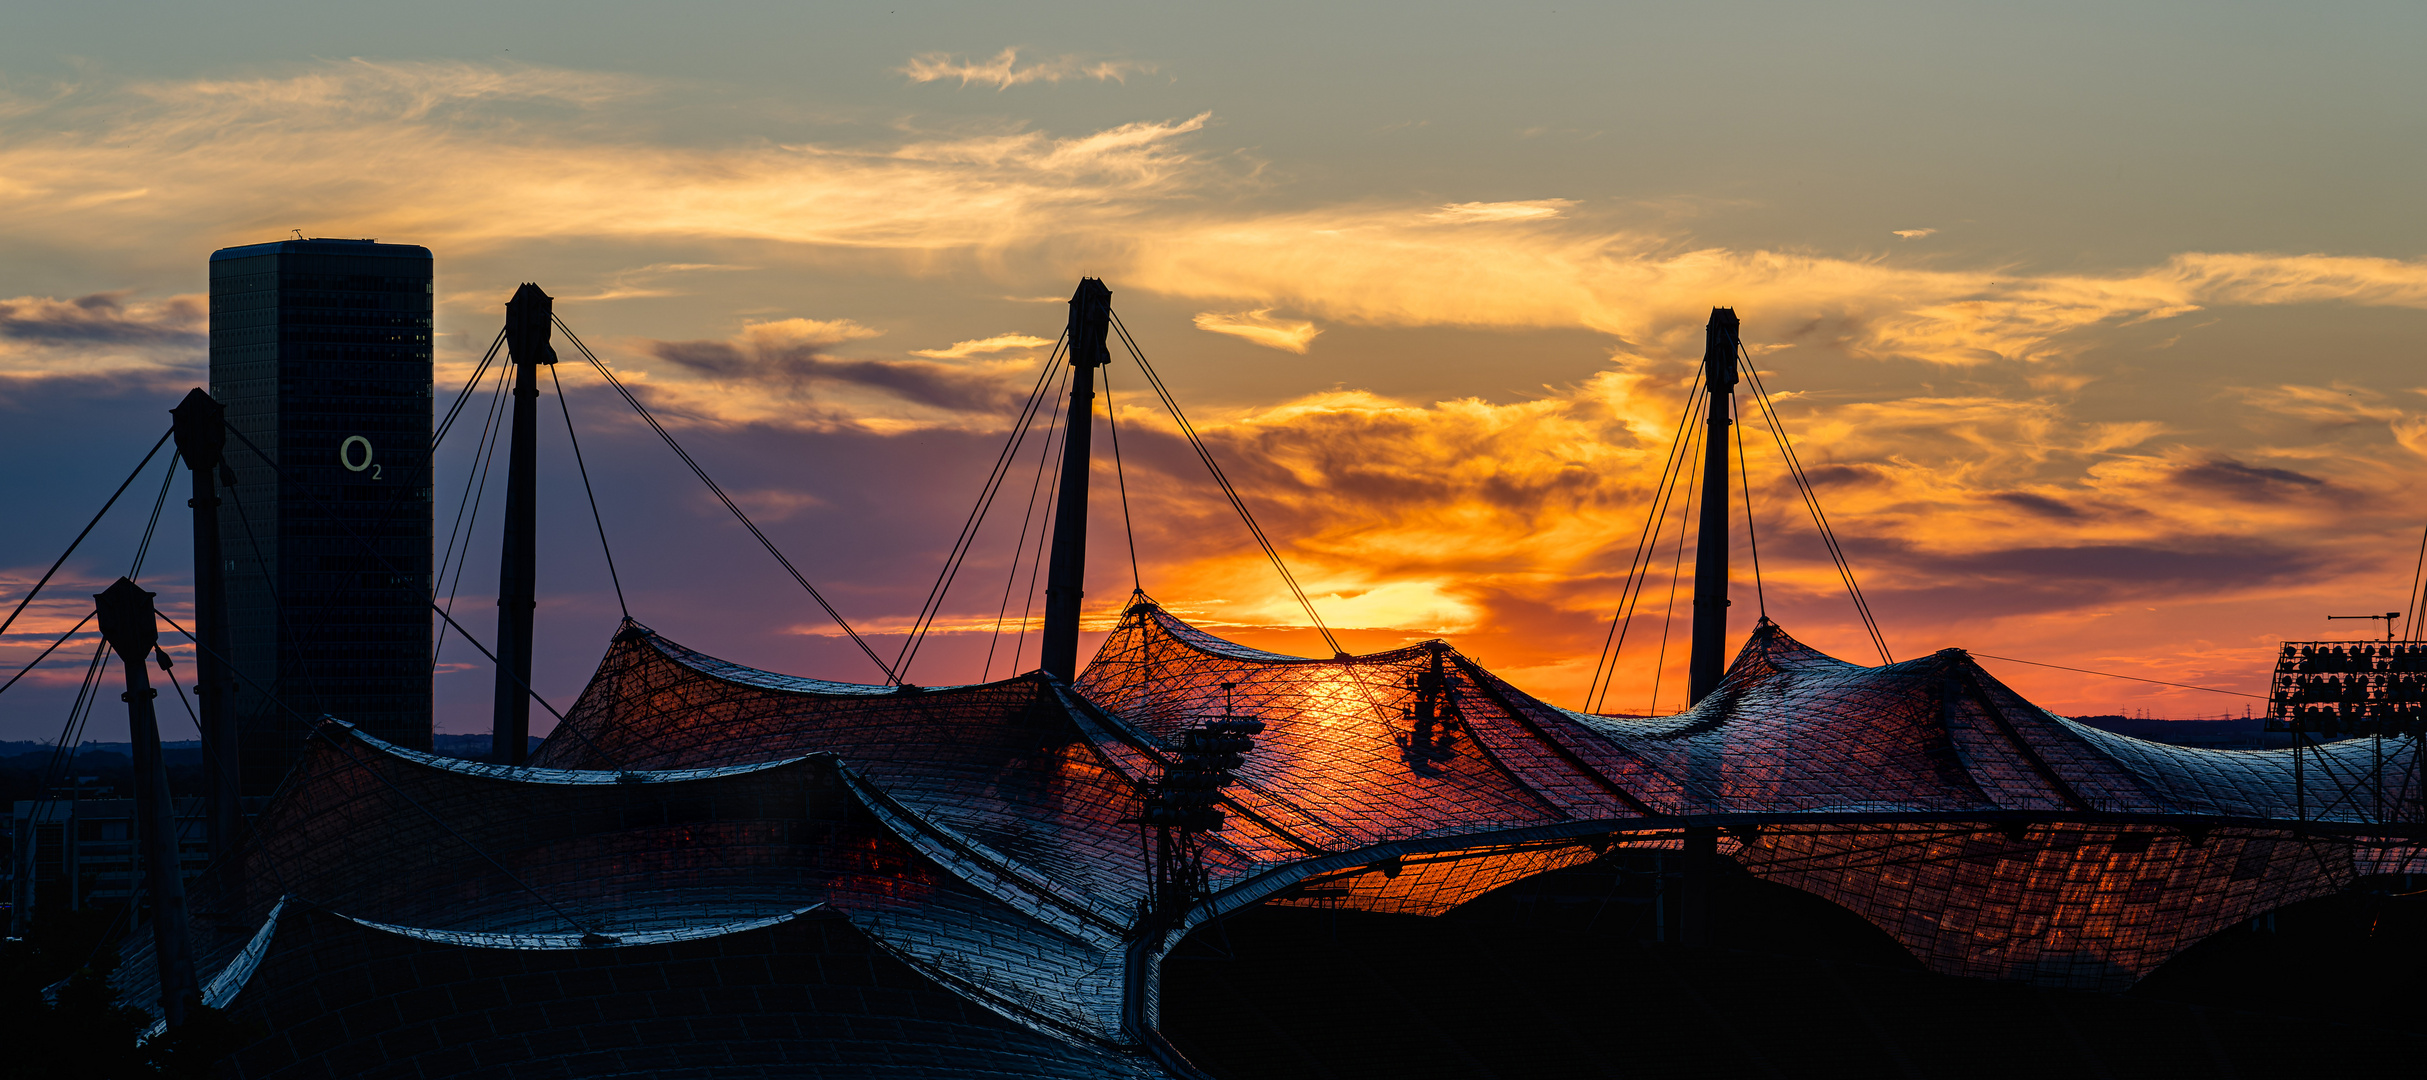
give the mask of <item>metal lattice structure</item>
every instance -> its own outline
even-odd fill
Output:
[[[2328,737],[2367,735],[2418,735],[2427,725],[2427,643],[2400,641],[2376,642],[2287,642],[2282,645],[2270,692],[2270,720],[2288,729]]]
[[[1330,661],[1289,657],[1225,642],[1143,601],[1132,606],[1075,685],[1038,673],[988,684],[928,689],[820,682],[730,665],[627,623],[563,724],[522,768],[465,762],[386,745],[342,724],[326,723],[233,869],[196,900],[220,934],[202,946],[213,1002],[259,1016],[283,1034],[245,1053],[243,1076],[287,1076],[440,1021],[408,1015],[410,994],[466,1024],[485,980],[520,963],[568,987],[572,970],[615,969],[595,1007],[650,1019],[568,1021],[588,1054],[653,1022],[652,1053],[728,1076],[733,1054],[850,1054],[876,1062],[859,1075],[1138,1076],[1188,1073],[1156,1033],[1160,957],[1190,929],[1259,902],[1435,915],[1523,878],[1626,851],[1682,847],[1689,829],[1723,830],[1719,849],[1755,874],[1823,896],[1871,920],[1938,972],[2118,989],[2216,929],[2369,874],[2427,869],[2416,831],[2386,824],[2420,819],[2416,739],[2351,741],[2307,750],[2306,765],[2350,780],[2344,805],[2302,805],[2289,752],[2208,751],[2152,744],[2078,725],[2030,705],[1956,650],[1876,668],[1832,660],[1764,623],[1712,693],[1686,713],[1653,719],[1588,715],[1543,704],[1439,642]],[[1187,906],[1156,908],[1148,798],[1181,761],[1185,733],[1234,710],[1267,723],[1220,793],[1221,828],[1197,833]],[[744,1010],[765,1017],[766,1044],[706,1035],[732,1029],[670,1020],[654,979],[708,953],[768,957],[769,984]],[[962,1011],[921,1027],[845,1022],[872,1007],[786,950],[884,971],[906,1001],[955,1002]],[[387,1001],[363,1030],[280,1026],[353,994]]]
[[[1237,647],[1142,604],[1114,631],[1078,690],[1148,732],[1167,731],[1218,683],[1236,683],[1241,707],[1282,718],[1246,770],[1239,804],[1292,824],[1310,867],[1360,847],[1377,856],[1274,889],[1269,878],[1215,897],[1214,911],[1264,899],[1435,915],[1513,879],[1588,860],[1616,845],[1677,845],[1689,823],[1727,828],[1721,849],[1754,873],[1825,897],[1864,915],[1939,972],[2118,990],[2198,939],[2264,910],[2340,888],[2356,875],[2422,866],[2416,834],[2384,835],[2384,820],[2420,820],[2416,740],[2309,749],[2306,767],[2343,778],[2339,805],[2303,807],[2291,752],[2210,751],[2147,743],[2073,723],[2030,705],[1957,650],[1878,668],[1844,663],[1808,649],[1771,624],[1757,630],[1712,696],[1674,718],[1614,718],[1575,713],[1539,702],[1437,643],[1342,661],[1299,660]],[[1425,753],[1416,700],[1432,657],[1444,655],[1450,716]]]
[[[1668,717],[1602,716],[1546,705],[1438,640],[1359,657],[1346,654],[1109,306],[1110,290],[1088,278],[1071,300],[1069,395],[1038,671],[993,683],[927,689],[906,684],[567,327],[572,343],[891,681],[877,687],[747,669],[685,648],[627,619],[580,698],[527,763],[536,367],[554,362],[546,294],[526,284],[508,310],[516,389],[491,764],[433,756],[324,718],[252,832],[195,885],[190,951],[174,887],[161,889],[157,965],[138,955],[120,969],[126,998],[150,1004],[201,977],[203,999],[272,1033],[236,1054],[230,1071],[249,1080],[313,1076],[1053,1077],[1080,1080],[1199,1075],[1161,1036],[1161,965],[1190,932],[1258,903],[1435,917],[1538,874],[1646,853],[1678,853],[1685,942],[1709,941],[1709,877],[1722,860],[1851,909],[1940,973],[2116,990],[2233,922],[2379,874],[2427,870],[2418,742],[2427,706],[2427,653],[2409,645],[2287,650],[2276,706],[2297,732],[2372,736],[2274,753],[2158,746],[2075,724],[2031,705],[1956,649],[1894,664],[1754,371],[1742,368],[1883,663],[1861,667],[1811,650],[1765,619],[1726,666],[1727,544],[1698,548],[1687,711]],[[1187,625],[1138,593],[1088,668],[1077,671],[1094,375],[1114,330],[1335,656],[1314,660],[1250,649]],[[1700,537],[1727,535],[1730,410],[1744,349],[1733,310],[1714,309],[1696,406],[1706,406]],[[896,664],[907,666],[1053,384],[1049,361]],[[149,720],[141,644],[120,641],[107,605],[139,732]],[[1628,576],[1640,586],[1668,504],[1661,496]],[[1665,484],[1686,482],[1691,441],[1673,447]],[[1596,683],[1617,670],[1611,641]]]

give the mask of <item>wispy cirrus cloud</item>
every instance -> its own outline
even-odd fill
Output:
[[[560,300],[593,302],[626,299],[663,297],[683,295],[685,290],[668,283],[667,279],[675,275],[702,272],[732,272],[753,269],[742,265],[706,263],[661,262],[617,271],[610,274],[591,292],[568,293],[558,296]]]
[[[1323,331],[1310,321],[1272,317],[1270,308],[1240,312],[1200,312],[1193,317],[1193,325],[1200,330],[1237,337],[1261,346],[1304,355],[1313,341]]]
[[[905,281],[976,278],[967,296],[1038,298],[1077,265],[1218,323],[1204,328],[1283,348],[1362,327],[1582,328],[1609,336],[1613,369],[1515,403],[1405,401],[1349,390],[1195,419],[1329,615],[1377,634],[1454,631],[1548,692],[1584,681],[1682,395],[1672,358],[1693,356],[1710,305],[1733,302],[1778,342],[1824,355],[1928,362],[1941,382],[1787,402],[1788,419],[1881,611],[1900,650],[1947,644],[1927,635],[2021,611],[2063,642],[2125,601],[2259,597],[2339,588],[2391,510],[2417,495],[2417,453],[2427,453],[2427,401],[2354,388],[2285,385],[2225,392],[2196,410],[2087,416],[2066,377],[2105,330],[2220,307],[2329,303],[2427,309],[2427,262],[2320,254],[2199,252],[2090,272],[1916,264],[1865,254],[1712,245],[1690,233],[1691,219],[1602,201],[1385,199],[1289,204],[1198,113],[1081,130],[901,126],[858,139],[647,141],[612,121],[662,89],[644,81],[533,69],[341,63],[263,79],[92,87],[0,104],[0,218],[22,245],[204,248],[312,223],[318,232],[414,238],[461,256],[537,244],[618,252],[596,295],[661,293],[710,266],[872,265]],[[989,442],[1015,408],[1048,341],[983,325],[927,333],[875,315],[730,325],[715,311],[691,340],[624,340],[617,363],[670,422],[714,425],[733,440],[817,439],[877,459],[890,447]],[[1124,397],[1122,433],[1151,587],[1232,625],[1288,625],[1298,618],[1165,420]],[[0,365],[26,372],[201,362],[199,298],[0,301]],[[1768,603],[1800,633],[1823,641],[1840,626],[1835,573],[1791,515],[1794,493],[1754,451]],[[779,475],[741,485],[770,516],[860,504]],[[2223,439],[2184,430],[2208,409],[2247,411],[2251,426]]]
[[[1569,208],[1577,205],[1576,200],[1553,199],[1490,202],[1468,202],[1444,205],[1430,215],[1432,220],[1448,222],[1492,222],[1537,221],[1561,216]]]
[[[539,69],[495,70],[447,64],[393,65],[335,64],[282,79],[93,87],[0,117],[0,208],[25,240],[87,245],[98,227],[159,239],[193,237],[202,244],[282,233],[294,224],[337,235],[406,235],[460,254],[538,239],[582,237],[630,242],[686,242],[717,237],[904,253],[1000,250],[1050,233],[1103,227],[1211,182],[1229,166],[1206,163],[1183,145],[1211,116],[1140,121],[1064,138],[1033,130],[909,134],[859,145],[749,143],[703,149],[633,142],[604,118],[637,81]],[[63,207],[96,191],[130,194],[62,214]],[[544,124],[517,114],[535,102],[566,113]]]
[[[2173,318],[2212,306],[2333,302],[2427,308],[2427,262],[2372,258],[2193,253],[2172,257],[2161,265],[2109,274],[2021,274],[2000,270],[1948,270],[1804,253],[1690,247],[1672,235],[1625,226],[1558,219],[1443,220],[1434,212],[1379,208],[1334,208],[1173,225],[1152,244],[1137,247],[1132,279],[1175,294],[1289,307],[1342,321],[1376,325],[1456,325],[1511,328],[1580,326],[1641,344],[1682,345],[1699,332],[1713,304],[1732,304],[1802,328],[1802,340],[1828,343],[1857,355],[1915,359],[1953,367],[2060,359],[2086,347],[2075,334],[2094,327]]]
[[[1030,83],[1058,83],[1069,80],[1125,82],[1130,75],[1154,73],[1158,68],[1156,64],[1126,60],[1088,60],[1071,54],[1021,65],[1018,61],[1018,48],[1009,46],[989,59],[974,60],[944,52],[923,53],[910,59],[898,72],[914,83],[957,81],[960,86],[991,85],[999,91]]]
[[[1330,204],[1291,210],[1213,196],[1239,192],[1253,165],[1201,143],[1212,115],[1135,121],[1081,134],[907,130],[870,143],[639,144],[602,119],[654,91],[644,81],[546,69],[344,62],[284,77],[91,88],[18,102],[0,113],[0,210],[22,240],[86,246],[94,236],[250,238],[302,221],[344,235],[407,235],[463,253],[550,238],[661,245],[733,241],[889,255],[925,267],[946,256],[998,273],[1012,256],[1081,259],[1132,286],[1232,310],[1289,309],[1329,322],[1388,326],[1583,327],[1642,346],[1690,340],[1713,303],[1732,303],[1853,354],[1961,366],[2060,359],[2078,353],[2085,329],[2181,316],[2211,306],[2332,302],[2427,308],[2427,262],[2317,254],[2185,253],[2146,268],[2048,274],[1906,265],[1869,256],[1698,246],[1671,218],[1558,198],[1490,202]],[[557,108],[570,120],[536,125],[515,110]]]
[[[227,111],[340,114],[369,119],[437,119],[460,107],[507,102],[527,102],[591,108],[647,96],[661,86],[654,80],[608,72],[531,65],[436,61],[379,62],[356,58],[318,65],[295,74],[238,79],[200,79],[135,83],[129,89],[133,94],[193,115]],[[454,119],[470,119],[478,114],[460,112]]]

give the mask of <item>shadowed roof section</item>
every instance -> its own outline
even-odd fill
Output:
[[[976,685],[920,689],[837,683],[760,671],[702,655],[627,622],[591,682],[527,768],[458,761],[383,744],[342,723],[326,723],[240,855],[245,894],[203,887],[206,976],[284,995],[279,979],[317,979],[261,927],[303,919],[330,970],[421,949],[487,956],[628,957],[746,938],[879,954],[989,1030],[1004,1024],[1056,1045],[1014,1076],[1186,1074],[1154,1029],[1159,960],[1179,940],[1144,920],[1150,833],[1137,822],[1145,788],[1175,761],[1184,730],[1231,711],[1268,724],[1222,797],[1227,825],[1206,837],[1207,892],[1176,918],[1181,931],[1254,903],[1437,915],[1522,878],[1632,850],[1676,848],[1687,825],[1726,828],[1719,849],[1755,874],[1828,898],[1878,925],[1936,971],[2090,989],[2119,989],[2208,933],[2288,902],[2336,890],[2358,873],[2427,869],[2414,843],[2374,844],[2354,828],[2378,801],[2417,806],[2416,755],[2408,743],[2328,745],[2304,760],[2346,786],[2339,803],[2304,802],[2291,784],[2289,754],[2185,750],[2094,731],[2037,709],[1957,650],[1873,668],[1829,658],[1764,622],[1712,694],[1675,717],[1601,717],[1548,706],[1437,641],[1363,656],[1305,659],[1238,647],[1143,602],[1132,606],[1074,685],[1041,673]],[[845,1025],[907,1061],[956,1027],[879,1036]],[[838,1012],[815,998],[784,1023],[832,1026]],[[864,1062],[833,1075],[897,1076]]]
[[[1122,1034],[1119,945],[1126,911],[1049,872],[1053,859],[1019,859],[960,835],[968,820],[931,820],[831,754],[809,754],[735,766],[607,771],[501,766],[454,760],[395,747],[330,721],[315,734],[302,764],[265,813],[242,855],[247,894],[200,888],[197,908],[220,933],[207,936],[202,968],[215,978],[257,961],[255,929],[280,904],[310,906],[381,932],[480,948],[542,950],[664,943],[698,936],[704,928],[766,926],[816,905],[841,918],[934,984],[1014,1023],[1131,1070],[1139,1049]],[[150,964],[134,956],[119,970],[129,1000],[150,1001]]]
[[[372,925],[306,905],[289,904],[259,931],[264,948],[224,1006],[274,1034],[238,1052],[227,1068],[241,1080],[300,1077],[489,1075],[508,1062],[517,1074],[572,1076],[681,1076],[715,1080],[801,1075],[910,1080],[1019,1076],[1072,1080],[1123,1080],[1161,1075],[1150,1063],[1079,1047],[1008,1021],[901,957],[846,918],[819,909],[608,946],[562,948]],[[342,969],[346,985],[382,988],[393,995],[330,1015],[331,966]]]

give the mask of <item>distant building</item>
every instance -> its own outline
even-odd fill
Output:
[[[2212,719],[2169,719],[2109,714],[2070,716],[2075,722],[2119,734],[2150,741],[2194,748],[2248,750],[2290,748],[2293,744],[2290,732],[2270,730],[2265,716],[2227,717]]]
[[[141,877],[134,829],[135,807],[133,798],[66,798],[15,801],[11,818],[11,933],[22,935],[36,908],[72,910],[125,904],[135,893]],[[190,881],[203,871],[209,859],[205,822],[206,801],[191,797],[174,799],[182,873]]]
[[[433,263],[426,247],[311,238],[222,249],[211,255],[211,393],[225,406],[232,431],[225,458],[237,477],[220,510],[245,793],[268,795],[293,764],[314,721],[328,713],[405,747],[428,748],[431,736],[431,476]]]

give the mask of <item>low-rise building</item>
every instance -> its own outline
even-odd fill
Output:
[[[13,802],[11,818],[9,864],[10,933],[21,936],[37,907],[59,906],[69,910],[125,904],[140,888],[141,857],[137,847],[135,799],[81,796],[82,788],[63,797]],[[190,881],[202,871],[210,859],[204,798],[174,798],[182,874]]]

